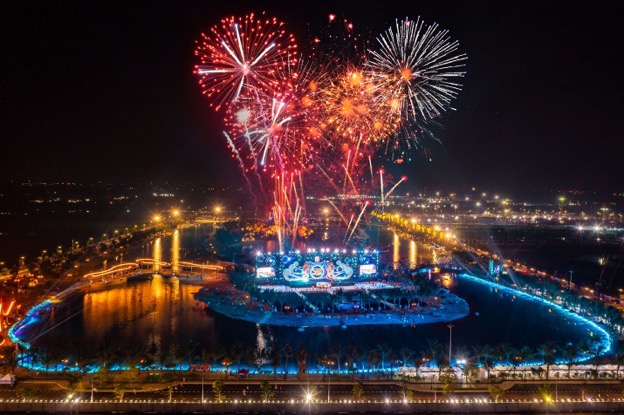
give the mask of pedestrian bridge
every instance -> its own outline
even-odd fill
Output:
[[[207,264],[195,263],[187,261],[169,262],[155,260],[150,258],[140,258],[132,262],[127,262],[116,265],[108,269],[85,274],[83,278],[90,283],[96,283],[100,282],[107,283],[118,281],[123,281],[124,279],[133,278],[158,274],[167,277],[193,277],[203,279],[213,277],[219,272],[226,271],[226,266],[219,264]]]

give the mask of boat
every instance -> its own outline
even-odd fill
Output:
[[[297,329],[299,333],[300,331],[302,334],[305,330],[305,327],[302,326]]]

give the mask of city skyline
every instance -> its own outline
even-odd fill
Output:
[[[195,40],[225,16],[264,11],[283,20],[304,46],[312,34],[322,31],[331,12],[354,23],[355,31],[371,41],[397,19],[422,17],[428,23],[436,22],[460,43],[460,51],[469,55],[463,90],[435,133],[442,143],[429,140],[410,164],[381,163],[398,177],[407,174],[411,186],[446,189],[485,187],[498,191],[513,189],[545,191],[572,188],[620,191],[618,156],[624,150],[616,134],[622,128],[620,98],[622,82],[615,73],[622,56],[621,2],[560,2],[544,4],[538,2],[418,3],[397,2],[364,8],[351,1],[336,6],[289,6],[286,2],[272,1],[257,5],[240,2],[213,5],[201,2],[162,5],[143,2],[82,5],[75,2],[5,4],[3,15],[6,41],[2,48],[4,134],[7,147],[1,160],[3,179],[155,180],[239,183],[243,180],[222,136],[221,116],[211,109],[201,93],[193,70]]]

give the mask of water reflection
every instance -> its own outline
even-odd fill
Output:
[[[172,350],[194,348],[193,355],[199,355],[201,350],[228,349],[239,343],[246,347],[261,348],[281,346],[288,342],[296,351],[303,344],[311,357],[329,352],[334,344],[345,346],[355,344],[362,350],[374,349],[380,344],[387,343],[396,351],[406,346],[416,351],[427,348],[427,339],[448,339],[448,328],[443,324],[438,324],[412,327],[394,326],[354,326],[343,330],[339,328],[309,328],[300,333],[296,327],[281,327],[261,325],[231,319],[206,310],[203,303],[198,303],[192,296],[201,286],[181,283],[178,279],[155,275],[152,281],[132,281],[104,291],[90,293],[60,307],[42,318],[41,322],[29,328],[31,339],[37,338],[34,345],[56,350],[58,355],[64,356],[73,352],[68,349],[68,339],[79,345],[87,355],[98,356],[111,349],[124,352],[138,349],[143,352],[153,342],[161,353],[169,354]],[[547,340],[558,339],[563,342],[581,342],[586,336],[584,329],[535,303],[517,299],[510,295],[489,290],[475,283],[462,280],[453,285],[451,289],[471,304],[471,315],[454,323],[453,340],[459,345],[470,347],[477,344],[497,344],[505,342],[517,346],[525,344],[535,347]],[[157,238],[145,254],[156,262],[165,261],[177,262],[176,257],[182,249],[196,248],[205,242],[206,228],[181,230],[177,236]],[[396,234],[380,232],[378,247],[383,247],[382,263],[408,257],[411,263],[429,262],[433,251],[416,240],[402,239]]]
[[[395,270],[398,266],[398,264],[400,260],[400,239],[398,235],[399,234],[394,233],[393,236],[393,253],[392,260]]]
[[[171,254],[172,272],[176,274],[179,270],[179,266],[180,246],[180,233],[177,228],[172,235]]]
[[[418,261],[418,251],[416,242],[413,240],[410,241],[409,257],[410,267],[415,268],[419,262]]]
[[[154,261],[154,270],[159,272],[160,268],[160,263],[162,260],[162,254],[161,239],[159,236],[154,242],[152,257]]]

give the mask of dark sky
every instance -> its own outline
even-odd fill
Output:
[[[514,189],[543,191],[576,188],[624,191],[624,145],[621,139],[624,123],[623,53],[624,49],[624,1],[367,1],[168,1],[39,1],[7,0],[0,2],[0,133],[3,141],[0,156],[0,179],[187,181],[206,182],[241,178],[222,137],[222,120],[208,106],[192,73],[194,41],[224,16],[265,10],[285,21],[301,45],[326,25],[329,12],[351,19],[361,34],[373,38],[398,18],[419,16],[448,30],[469,57],[463,91],[437,133],[443,144],[429,143],[431,161],[419,155],[411,165],[402,164],[400,173],[408,175],[411,184],[446,190],[463,190],[475,186],[513,193]]]

